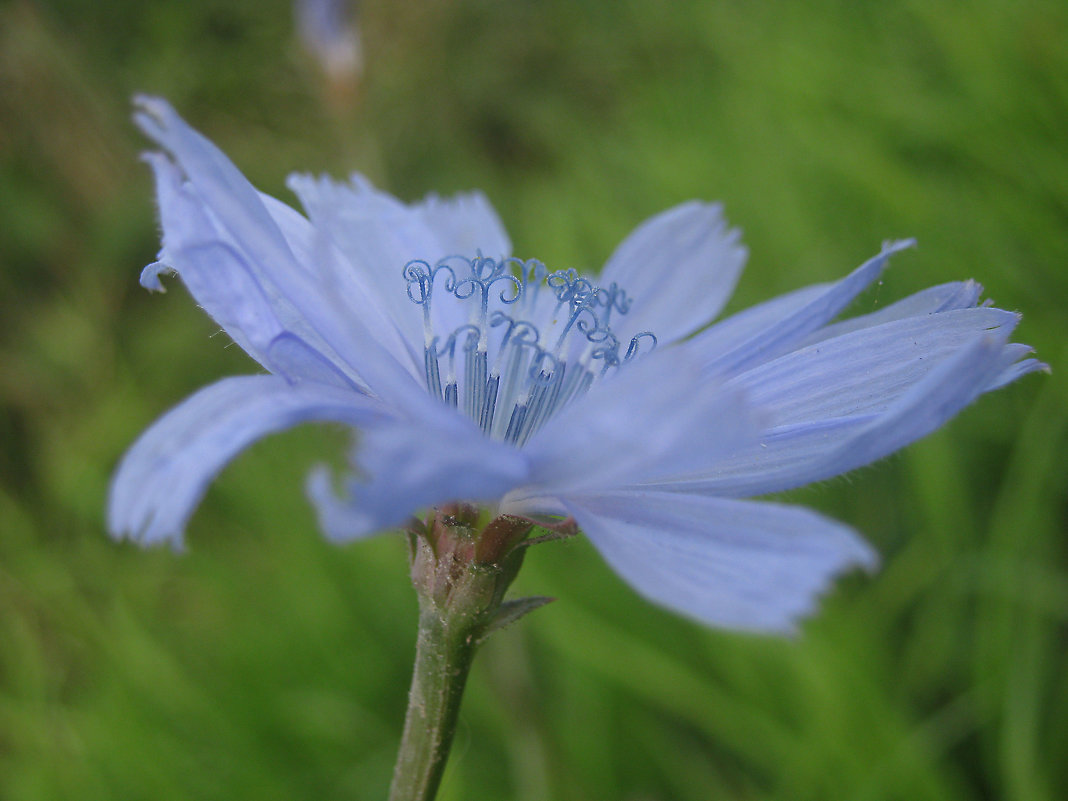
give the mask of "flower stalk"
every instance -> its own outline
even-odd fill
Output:
[[[463,626],[441,617],[437,610],[421,604],[416,656],[403,735],[389,797],[390,801],[428,801],[434,798],[444,771],[452,741],[464,688],[473,658],[476,645]]]
[[[524,612],[543,604],[546,599],[533,599],[502,605],[504,595],[519,569],[526,548],[518,547],[535,525],[531,520],[502,515],[479,528],[480,511],[468,505],[454,504],[433,512],[426,526],[416,520],[409,530],[413,582],[419,599],[420,614],[415,660],[405,724],[389,797],[390,801],[429,801],[436,795],[448,758],[465,684],[478,646],[490,631],[517,618],[514,604],[524,605]]]

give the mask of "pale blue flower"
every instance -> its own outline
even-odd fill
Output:
[[[144,286],[160,290],[159,273],[175,270],[196,300],[268,373],[223,379],[192,396],[153,425],[125,456],[114,480],[108,513],[111,531],[148,543],[180,540],[183,529],[211,480],[234,455],[266,434],[307,421],[337,421],[358,428],[352,471],[338,494],[325,470],[315,471],[308,484],[328,536],[342,542],[398,526],[422,509],[460,500],[517,516],[571,516],[618,573],[648,598],[711,625],[783,632],[808,612],[833,576],[854,566],[874,567],[877,555],[849,528],[801,507],[739,499],[787,490],[868,464],[935,430],[977,397],[1043,366],[1008,339],[1019,317],[979,302],[980,287],[971,281],[936,286],[864,316],[832,322],[908,242],[894,242],[842,280],[794,291],[710,325],[732,292],[747,254],[717,205],[689,202],[652,217],[625,239],[596,278],[511,258],[511,242],[486,198],[477,193],[405,205],[356,176],[348,184],[296,174],[289,180],[305,214],[256,191],[227,158],[161,100],[141,97],[136,122],[165,152],[146,156],[155,173],[163,233],[160,259],[141,274]]]
[[[305,48],[317,61],[326,75],[336,81],[354,80],[363,70],[363,53],[360,36],[356,24],[356,6],[354,0],[294,0],[294,14],[298,35]]]

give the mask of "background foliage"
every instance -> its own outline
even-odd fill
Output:
[[[639,601],[582,541],[542,546],[530,555],[517,590],[561,599],[489,643],[476,666],[443,799],[774,799],[1055,800],[1068,794],[1068,704],[1065,427],[1068,324],[1068,6],[1058,0],[730,2],[584,0],[364,2],[361,20],[367,67],[357,86],[328,86],[294,40],[290,7],[279,0],[23,1],[0,4],[0,798],[18,799],[383,799],[404,711],[416,612],[400,542],[390,536],[338,549],[321,542],[300,487],[308,465],[340,455],[347,437],[339,429],[307,427],[259,445],[225,472],[193,521],[186,555],[113,543],[103,534],[102,507],[111,468],[136,435],[170,405],[217,377],[256,369],[179,290],[152,297],[135,280],[158,246],[149,177],[136,155],[146,144],[129,123],[129,96],[137,90],[164,94],[265,190],[284,196],[287,171],[363,171],[405,199],[481,186],[495,202],[521,254],[558,266],[596,267],[643,217],[690,197],[721,198],[753,252],[733,308],[814,281],[835,279],[895,236],[920,240],[855,307],[861,313],[934,283],[975,276],[1002,307],[1025,312],[1019,333],[1055,370],[984,399],[945,430],[874,469],[787,496],[857,525],[886,557],[879,575],[844,580],[795,642],[709,632]]]

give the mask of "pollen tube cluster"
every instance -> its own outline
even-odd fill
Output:
[[[642,348],[655,348],[656,338],[650,331],[634,334],[625,348],[611,329],[612,315],[627,315],[632,300],[614,283],[601,288],[572,269],[550,272],[539,260],[496,260],[479,255],[472,259],[451,255],[432,266],[426,261],[410,261],[403,269],[409,300],[423,308],[425,374],[428,391],[445,403],[463,411],[490,436],[520,445],[560,408],[589,389],[599,377],[634,358]]]

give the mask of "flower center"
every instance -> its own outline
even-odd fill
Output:
[[[505,259],[499,261],[479,255],[472,259],[452,255],[434,264],[414,259],[403,268],[409,300],[423,308],[426,385],[431,394],[468,415],[489,435],[521,446],[551,415],[592,386],[601,376],[636,357],[644,341],[655,348],[657,338],[647,330],[632,337],[624,351],[610,326],[611,315],[627,315],[632,301],[615,283],[601,288],[572,269],[551,272],[538,260]]]

